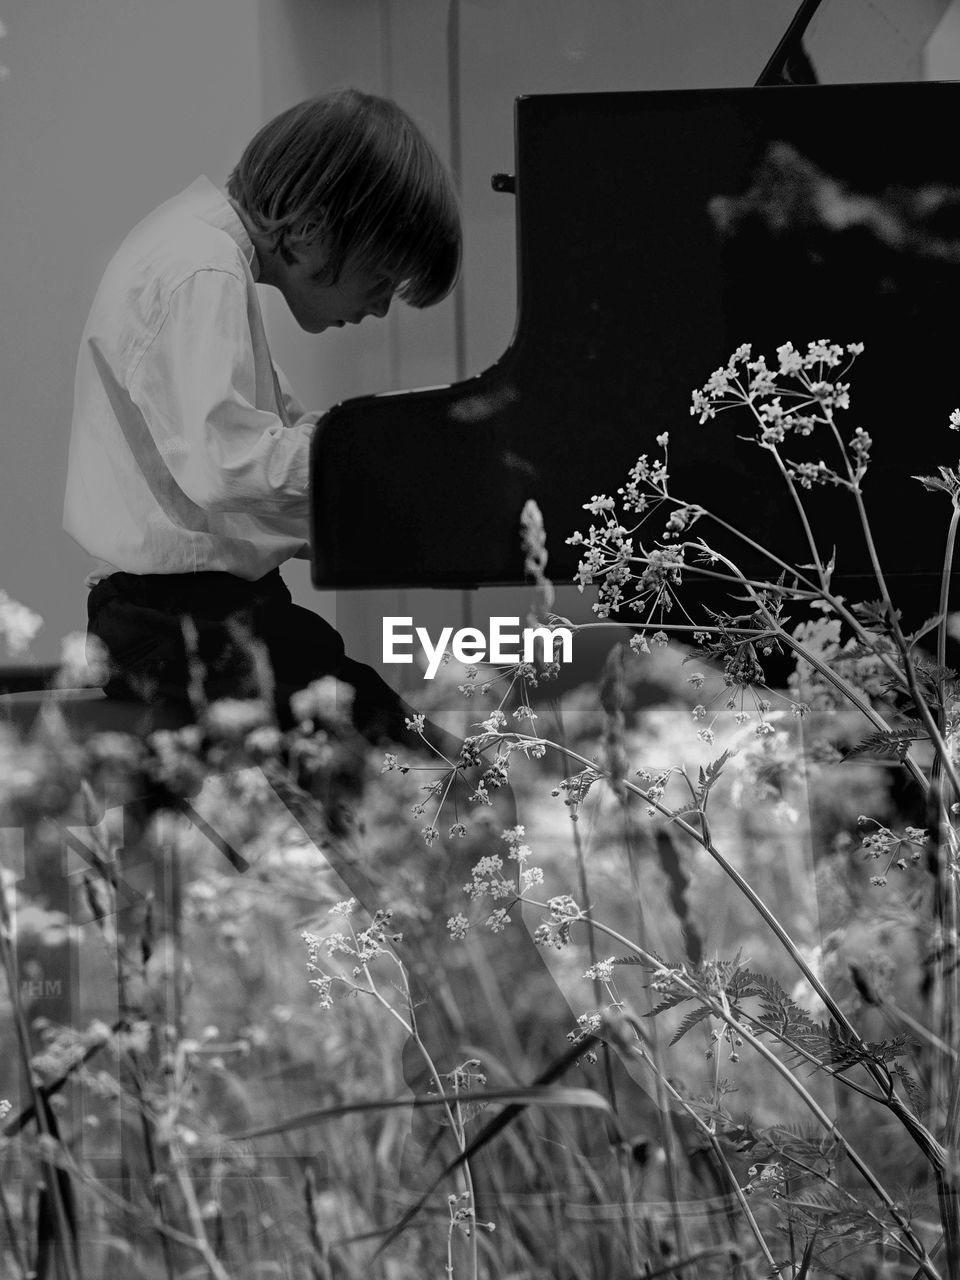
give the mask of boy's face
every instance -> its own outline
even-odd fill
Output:
[[[276,254],[272,267],[273,281],[280,290],[300,327],[310,333],[317,334],[329,328],[359,323],[370,314],[379,318],[386,317],[397,283],[386,274],[360,269],[347,262],[336,283],[325,282],[326,260],[323,245],[294,247],[295,261],[289,264]]]

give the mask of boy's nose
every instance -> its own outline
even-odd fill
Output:
[[[378,318],[384,318],[388,313],[392,299],[392,294],[387,294],[368,304],[365,312]]]

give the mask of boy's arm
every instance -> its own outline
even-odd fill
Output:
[[[310,415],[287,427],[276,410],[257,407],[257,362],[260,358],[261,402],[273,403],[275,397],[263,392],[263,382],[272,378],[265,344],[256,352],[246,311],[250,304],[245,279],[226,270],[204,269],[193,274],[173,291],[167,316],[130,376],[129,388],[173,477],[189,498],[204,510],[258,514],[307,514],[309,507],[309,455],[315,420]]]
[[[321,415],[322,411],[307,411],[294,392],[286,376],[280,367],[274,362],[274,369],[276,374],[284,409],[291,424],[308,420],[314,424]]]

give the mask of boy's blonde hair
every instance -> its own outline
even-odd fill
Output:
[[[391,100],[349,89],[314,97],[278,115],[255,135],[228,179],[228,191],[252,222],[289,264],[298,241],[307,246],[322,240],[327,249],[330,282],[336,282],[346,263],[396,279],[396,295],[417,308],[431,305],[449,294],[459,274],[462,241],[458,202],[449,174],[439,156],[409,116]]]

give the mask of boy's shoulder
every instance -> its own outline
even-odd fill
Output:
[[[153,278],[174,287],[188,274],[204,268],[228,270],[244,279],[252,254],[252,246],[242,223],[225,195],[207,179],[200,178],[176,196],[162,204],[135,226],[119,247],[108,267],[111,274],[143,275],[145,279]]]
[[[245,286],[252,287],[251,263],[254,250],[241,220],[225,195],[206,178],[200,178],[139,222],[118,247],[106,267],[88,319],[87,336],[96,335],[117,352],[131,354],[156,331],[167,315],[171,298],[176,289],[200,271],[229,273]]]

